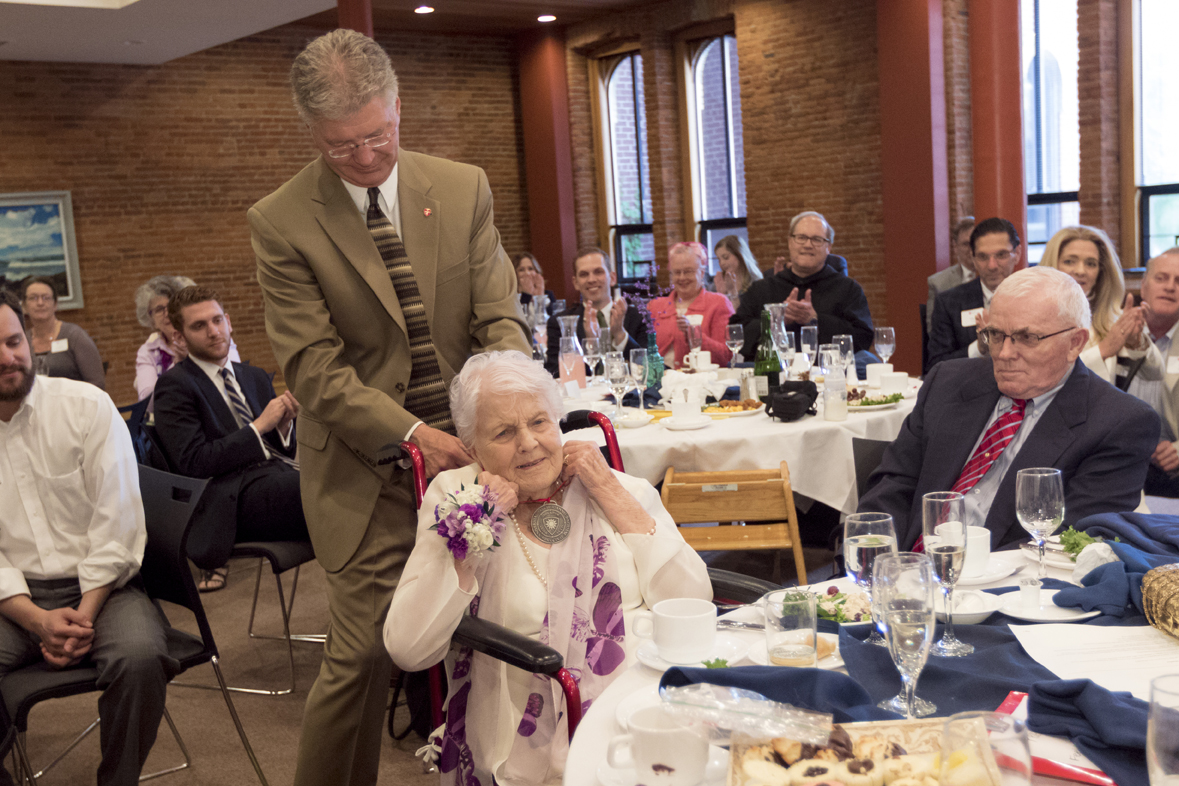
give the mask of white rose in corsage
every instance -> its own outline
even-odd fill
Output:
[[[448,493],[443,502],[436,506],[434,513],[436,523],[430,528],[446,539],[448,548],[456,560],[462,561],[469,556],[489,551],[500,545],[499,539],[504,531],[508,517],[499,507],[497,495],[487,485],[460,486],[460,491]]]

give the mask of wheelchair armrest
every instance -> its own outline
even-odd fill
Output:
[[[768,592],[782,588],[780,585],[738,573],[708,567],[708,572],[713,589],[714,600],[741,603],[751,603],[759,599]]]
[[[452,643],[472,649],[531,673],[554,675],[564,666],[562,656],[552,648],[498,624],[464,615],[452,637]]]

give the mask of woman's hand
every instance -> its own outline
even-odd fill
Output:
[[[676,318],[676,327],[683,335],[686,342],[690,345],[690,325],[686,319],[686,317],[677,313]]]
[[[730,297],[736,293],[737,287],[736,274],[726,272],[722,269],[715,274],[714,279],[714,287],[716,292]]]
[[[506,513],[512,513],[518,505],[518,495],[519,489],[518,484],[510,482],[499,476],[482,470],[477,477],[477,483],[489,487],[494,494],[496,494],[498,507]]]
[[[1143,307],[1135,307],[1132,294],[1127,294],[1122,313],[1112,327],[1109,332],[1099,343],[1102,358],[1106,359],[1115,355],[1123,348],[1127,346],[1132,349],[1142,349],[1142,336],[1145,325],[1145,313]]]
[[[606,462],[598,446],[594,443],[583,441],[569,441],[564,444],[564,467],[561,477],[563,481],[575,477],[579,478],[591,496],[603,510],[610,522],[620,533],[645,534],[651,532],[655,522],[632,495],[624,488]]]

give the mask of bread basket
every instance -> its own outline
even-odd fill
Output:
[[[1145,614],[1150,624],[1158,629],[1179,639],[1179,563],[1172,563],[1155,568],[1146,573],[1142,581],[1142,595]]]

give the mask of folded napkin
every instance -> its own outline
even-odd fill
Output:
[[[730,380],[718,380],[716,372],[712,371],[690,374],[674,370],[667,370],[664,375],[661,383],[663,398],[669,402],[674,401],[684,401],[685,390],[691,400],[703,403],[706,397],[710,395],[719,400],[724,396],[730,384]]]
[[[852,678],[837,672],[811,668],[787,668],[764,666],[744,666],[722,669],[689,668],[675,667],[665,672],[659,687],[706,683],[749,690],[763,695],[772,700],[809,710],[832,714],[836,723],[897,719],[897,714],[877,708],[867,692]]]
[[[1143,576],[1154,567],[1179,561],[1179,557],[1150,554],[1126,543],[1108,542],[1109,546],[1120,561],[1100,565],[1082,577],[1082,587],[1071,587],[1060,591],[1054,597],[1055,604],[1064,607],[1079,607],[1086,611],[1098,610],[1107,615],[1121,617],[1127,614],[1144,614],[1141,588]]]
[[[1028,728],[1034,732],[1070,738],[1085,755],[1119,784],[1126,786],[1148,783],[1144,754],[1149,704],[1125,692],[1112,692],[1086,679],[1039,681],[1030,687],[1028,703]]]
[[[1130,513],[1099,514],[1087,517],[1076,524],[1076,528],[1092,536],[1111,541],[1116,537],[1146,553],[1179,558],[1179,516],[1156,514]]]

